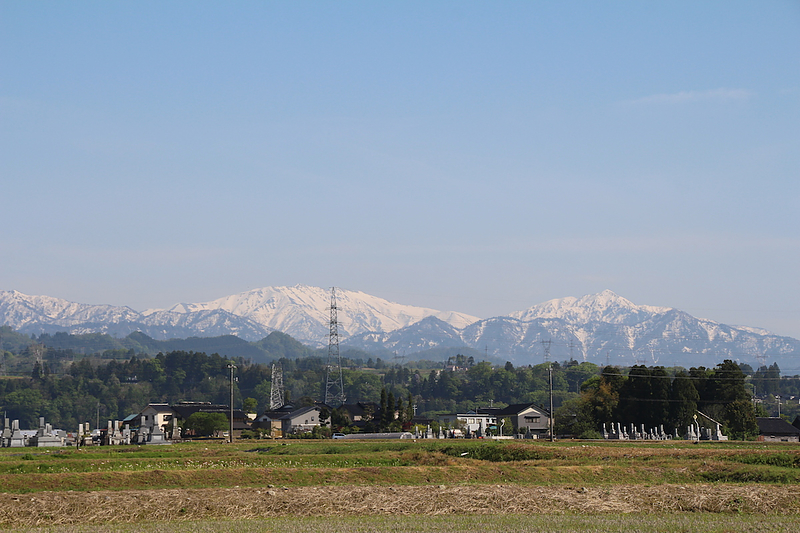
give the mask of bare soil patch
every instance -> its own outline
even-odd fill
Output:
[[[597,487],[494,485],[361,486],[236,488],[218,489],[178,489],[72,492],[40,492],[33,494],[0,494],[0,525],[7,527],[40,527],[77,524],[159,522],[210,519],[249,519],[291,516],[438,515],[565,514],[710,512],[715,513],[800,514],[800,494],[795,487],[783,485],[696,484],[666,485],[621,485]]]

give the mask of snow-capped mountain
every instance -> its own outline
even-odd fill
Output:
[[[397,331],[359,335],[346,340],[346,344],[366,349],[383,348],[398,352],[412,353],[424,348],[462,346],[475,349],[499,359],[526,364],[542,363],[547,352],[552,360],[575,360],[624,365],[643,364],[652,365],[713,366],[726,358],[758,365],[760,356],[795,369],[800,368],[800,340],[775,335],[759,328],[735,327],[695,317],[674,308],[637,305],[607,290],[597,294],[552,300],[509,315],[476,321],[462,329],[433,327],[429,319]]]
[[[258,340],[273,331],[244,317],[237,316],[224,310],[205,310],[190,314],[184,314],[167,311],[154,311],[147,313],[140,313],[126,306],[116,306],[81,304],[47,296],[29,296],[16,291],[0,291],[0,322],[24,333],[53,333],[64,331],[75,334],[92,333],[106,333],[121,338],[135,331],[140,331],[155,339],[179,338],[193,336],[213,336],[233,334],[247,339]]]
[[[356,291],[336,289],[341,345],[371,350],[388,350],[409,355],[436,348],[469,348],[517,364],[542,363],[547,352],[552,360],[573,359],[598,363],[699,366],[712,366],[726,358],[757,365],[765,359],[800,373],[800,341],[755,328],[730,326],[692,316],[674,308],[637,305],[607,290],[593,295],[555,299],[506,316],[481,319],[465,314],[404,305]],[[26,334],[63,331],[74,333],[104,332],[121,337],[138,330],[156,339],[233,334],[248,340],[259,340],[276,329],[314,347],[326,344],[329,331],[331,296],[328,289],[299,285],[292,287],[266,287],[201,303],[182,303],[167,309],[138,312],[128,307],[79,304],[45,296],[28,296],[15,291],[0,291],[0,322]]]
[[[200,311],[223,310],[238,316],[247,318],[267,328],[284,332],[302,341],[312,343],[326,343],[329,332],[331,291],[323,288],[301,285],[290,287],[265,287],[203,303],[179,304],[171,308],[168,312],[192,314]],[[430,316],[434,316],[460,329],[480,319],[463,313],[447,312],[396,303],[358,291],[354,291],[337,288],[335,292],[340,337],[344,339],[352,335],[373,332],[393,331],[410,325]]]
[[[30,296],[14,291],[0,291],[0,322],[26,333],[66,331],[72,333],[101,332],[124,336],[133,331],[141,331],[156,339],[233,334],[249,340],[259,340],[274,330],[282,331],[305,343],[319,345],[326,343],[329,332],[331,292],[323,288],[298,285],[293,287],[266,287],[201,303],[180,303],[169,309],[151,309],[140,313],[128,307],[79,304],[46,296]],[[389,331],[405,327],[432,315],[460,329],[479,319],[462,313],[441,311],[396,303],[357,291],[337,289],[336,294],[340,337],[344,339],[351,335],[374,331]]]
[[[617,324],[632,324],[640,322],[651,316],[668,312],[671,308],[637,305],[609,290],[605,290],[600,293],[591,295],[587,295],[580,298],[570,297],[555,299],[533,306],[523,311],[512,313],[508,316],[524,321],[529,321],[539,318],[557,318],[572,324],[583,324],[595,321]]]

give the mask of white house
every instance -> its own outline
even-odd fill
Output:
[[[144,417],[144,425],[151,429],[156,425],[160,427],[162,431],[165,431],[175,416],[175,413],[169,404],[151,403],[141,411],[139,417]]]

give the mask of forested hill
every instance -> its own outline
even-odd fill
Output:
[[[327,357],[327,348],[312,348],[301,343],[291,336],[275,330],[261,340],[250,342],[233,335],[210,337],[193,337],[182,339],[156,340],[141,332],[134,332],[121,339],[101,333],[72,334],[61,332],[50,334],[28,335],[17,332],[7,326],[1,326],[0,331],[0,350],[5,350],[5,358],[0,361],[0,373],[16,375],[30,373],[34,360],[41,360],[48,363],[51,371],[58,372],[71,362],[86,356],[99,360],[128,359],[133,355],[141,357],[176,351],[199,352],[246,360],[251,363],[267,364],[281,358],[293,359],[314,356]],[[484,359],[484,353],[465,347],[436,347],[417,354],[415,358],[445,362],[450,357],[460,354]],[[405,357],[396,357],[395,353],[380,349],[370,352],[351,347],[341,347],[341,354],[346,358],[367,360],[371,358],[395,359],[403,361]],[[499,364],[505,362],[489,356],[491,362]]]
[[[96,333],[80,334],[72,334],[61,332],[53,334],[27,335],[16,332],[5,325],[0,330],[0,348],[10,352],[11,356],[20,355],[17,361],[21,363],[26,359],[25,355],[35,345],[41,345],[48,351],[58,351],[64,358],[75,359],[74,355],[80,356],[89,355],[101,359],[129,359],[131,355],[148,356],[175,351],[188,351],[219,354],[226,357],[247,359],[254,363],[266,363],[279,358],[297,358],[320,354],[321,352],[302,344],[290,336],[276,330],[257,342],[249,342],[233,335],[227,335],[215,337],[193,337],[182,339],[156,340],[140,332],[134,332],[123,338],[116,338],[107,334]],[[30,362],[27,368],[6,369],[30,371]]]

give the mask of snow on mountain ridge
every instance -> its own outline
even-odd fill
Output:
[[[642,305],[637,305],[607,289],[600,293],[587,295],[578,298],[574,297],[569,297],[554,299],[508,315],[524,321],[528,321],[540,318],[557,318],[562,319],[569,323],[580,324],[596,321],[618,324],[639,322],[650,315],[667,313],[673,308]]]
[[[572,297],[553,300],[510,315],[482,320],[463,314],[397,304],[362,292],[337,289],[340,329],[344,345],[367,349],[396,350],[412,353],[436,347],[468,347],[498,358],[520,363],[540,362],[547,342],[552,359],[558,360],[569,357],[615,364],[632,364],[643,361],[652,364],[714,365],[724,358],[754,360],[765,355],[776,361],[793,363],[800,354],[800,341],[770,334],[758,328],[734,327],[695,317],[674,308],[637,305],[609,291],[577,298]],[[329,330],[330,293],[328,289],[298,285],[293,287],[267,287],[202,303],[180,303],[169,309],[151,309],[140,314],[128,307],[79,304],[55,298],[0,291],[0,322],[25,333],[53,333],[60,331],[75,333],[100,332],[122,337],[134,331],[140,331],[156,339],[215,336],[233,334],[247,340],[259,340],[276,329],[306,343],[319,346],[326,343]]]
[[[169,311],[179,313],[189,313],[202,310],[221,309],[253,321],[269,328],[287,332],[302,340],[321,343],[329,333],[330,290],[304,285],[296,285],[291,287],[264,287],[206,302],[190,304],[182,303],[172,307]],[[343,337],[374,331],[391,331],[405,327],[429,316],[434,316],[458,328],[466,327],[480,318],[456,312],[443,311],[395,303],[360,291],[336,289],[340,333]]]

